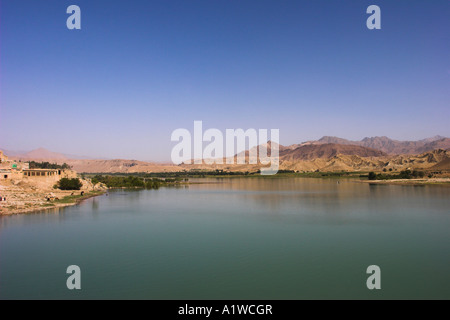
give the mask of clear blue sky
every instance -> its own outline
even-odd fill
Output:
[[[242,0],[175,1],[51,0],[0,0],[0,147],[27,151],[41,146],[54,151],[81,155],[150,160],[170,160],[171,132],[178,128],[193,129],[193,120],[203,120],[204,128],[280,128],[280,143],[285,145],[330,135],[359,140],[367,136],[385,135],[400,140],[419,139],[438,134],[450,137],[450,0],[421,1],[405,0],[288,1]],[[82,30],[66,29],[66,8],[73,3],[81,7]],[[382,30],[366,29],[366,8],[373,3],[381,7]]]

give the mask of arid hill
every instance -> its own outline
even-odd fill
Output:
[[[5,154],[15,159],[26,160],[35,160],[44,161],[74,159],[88,159],[89,157],[73,155],[66,154],[55,152],[50,151],[44,148],[39,148],[28,152],[22,151],[6,151],[5,149]]]
[[[50,151],[44,148],[39,148],[26,153],[19,156],[19,158],[26,159],[67,159],[67,157],[63,154]]]
[[[450,158],[446,158],[430,168],[431,170],[435,170],[438,171],[443,170],[450,171]]]
[[[114,159],[116,160],[71,160],[57,161],[60,163],[66,162],[68,164],[76,171],[82,173],[124,173],[147,172],[168,172],[181,171],[178,167],[174,165],[159,164],[148,162],[133,160]]]
[[[402,141],[394,140],[384,136],[380,137],[367,137],[359,141],[353,141],[331,136],[325,136],[316,141],[308,141],[299,145],[293,145],[295,148],[302,145],[308,145],[327,144],[331,143],[349,145],[357,145],[382,151],[388,154],[417,154],[430,151],[437,149],[450,149],[450,139],[442,136],[436,136],[429,138],[416,141]],[[290,145],[289,148],[293,148]]]
[[[290,149],[285,149],[280,152],[280,160],[285,161],[310,160],[317,159],[328,159],[336,156],[340,154],[343,155],[356,155],[362,157],[379,157],[387,155],[384,152],[377,150],[360,146],[339,144],[333,143],[328,144],[310,145],[304,145],[292,150]]]
[[[318,158],[310,160],[290,161],[281,161],[280,168],[285,170],[308,171],[380,171],[384,170],[389,171],[399,171],[408,169],[413,170],[429,170],[433,171],[440,170],[447,170],[446,167],[450,158],[450,151],[440,149],[428,152],[417,155],[399,155],[393,156],[389,155],[378,157],[363,157],[356,155],[347,155],[339,154],[330,158]]]
[[[328,144],[320,144],[298,145],[294,148],[293,146],[286,147],[278,144],[280,161],[295,161],[302,160],[325,159],[333,157],[339,154],[348,155],[357,155],[363,157],[375,157],[386,156],[385,153],[378,150],[355,145],[350,145],[332,143]],[[270,148],[274,143],[270,141],[263,145],[269,150],[268,153],[270,156]],[[248,157],[251,151],[246,151],[239,154]],[[259,151],[259,147],[254,147],[250,150]],[[237,156],[233,157],[236,161]]]
[[[337,145],[331,144],[333,147],[325,145],[323,147],[317,146],[303,146],[290,151],[283,150],[280,154],[284,153],[280,158],[280,170],[289,170],[301,172],[308,172],[319,171],[326,172],[349,171],[383,171],[396,172],[404,170],[425,170],[429,171],[446,170],[450,156],[450,151],[440,149],[416,155],[387,155],[379,151],[363,147],[356,149],[349,145]],[[217,170],[244,172],[254,172],[262,166],[253,164],[232,165],[228,164],[185,164],[180,166],[184,170],[200,169],[207,170]],[[357,151],[361,154],[350,154],[352,151]],[[344,154],[339,151],[348,153]]]

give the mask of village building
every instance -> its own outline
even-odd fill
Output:
[[[62,178],[76,178],[77,176],[76,172],[71,170],[65,169],[30,169],[28,162],[17,161],[8,159],[8,158],[0,149],[0,181],[5,180],[9,180],[18,181],[25,180],[29,181],[30,179],[35,180],[51,182],[56,182]]]

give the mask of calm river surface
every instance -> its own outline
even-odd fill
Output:
[[[105,195],[87,200],[79,205],[56,211],[0,217],[0,299],[28,298],[49,299],[105,298],[156,299],[256,299],[355,298],[359,299],[400,298],[450,298],[450,186],[400,186],[372,185],[342,180],[303,178],[232,178],[228,179],[203,179],[210,183],[189,185],[185,187],[135,191],[117,190]],[[381,269],[381,290],[368,290],[366,286],[366,267],[377,264]],[[68,290],[66,285],[68,265],[78,265],[81,269],[81,290]]]

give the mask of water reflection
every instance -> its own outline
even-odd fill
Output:
[[[98,219],[101,214],[138,215],[162,212],[174,212],[193,211],[207,215],[220,213],[246,215],[272,220],[284,221],[288,223],[338,224],[361,223],[371,224],[386,223],[398,223],[407,215],[412,218],[425,214],[443,214],[442,206],[447,204],[450,188],[435,186],[412,186],[367,184],[344,179],[337,181],[333,179],[291,178],[258,178],[216,178],[192,179],[193,184],[181,185],[176,188],[162,188],[156,190],[119,189],[110,191],[108,196],[104,195],[88,199],[76,206],[50,209],[36,213],[0,217],[0,230],[12,225],[59,223],[68,220],[82,219],[83,216],[91,216]]]
[[[363,224],[400,224],[406,214],[412,218],[428,213],[438,212],[442,215],[442,207],[438,204],[446,201],[450,189],[438,186],[424,186],[416,187],[412,186],[369,184],[350,180],[340,180],[338,185],[334,179],[289,178],[283,179],[240,178],[222,178],[220,179],[208,179],[209,184],[194,185],[190,188],[200,193],[207,191],[208,197],[212,203],[219,202],[218,198],[228,198],[228,207],[233,209],[234,203],[239,203],[243,207],[234,209],[242,214],[246,212],[250,214],[271,219],[280,219],[294,223],[303,223],[346,224],[350,223]]]
[[[206,183],[174,188],[161,188],[157,190],[111,190],[109,194],[89,199],[75,206],[31,214],[0,217],[0,298],[73,298],[73,293],[65,288],[65,268],[71,264],[79,264],[82,268],[88,289],[79,293],[81,298],[182,299],[234,299],[373,298],[373,293],[365,289],[365,268],[368,264],[379,263],[386,271],[386,282],[393,285],[382,290],[380,297],[449,298],[450,229],[450,188],[436,186],[414,187],[407,186],[371,185],[342,179],[339,184],[333,179],[222,178],[200,180]]]

